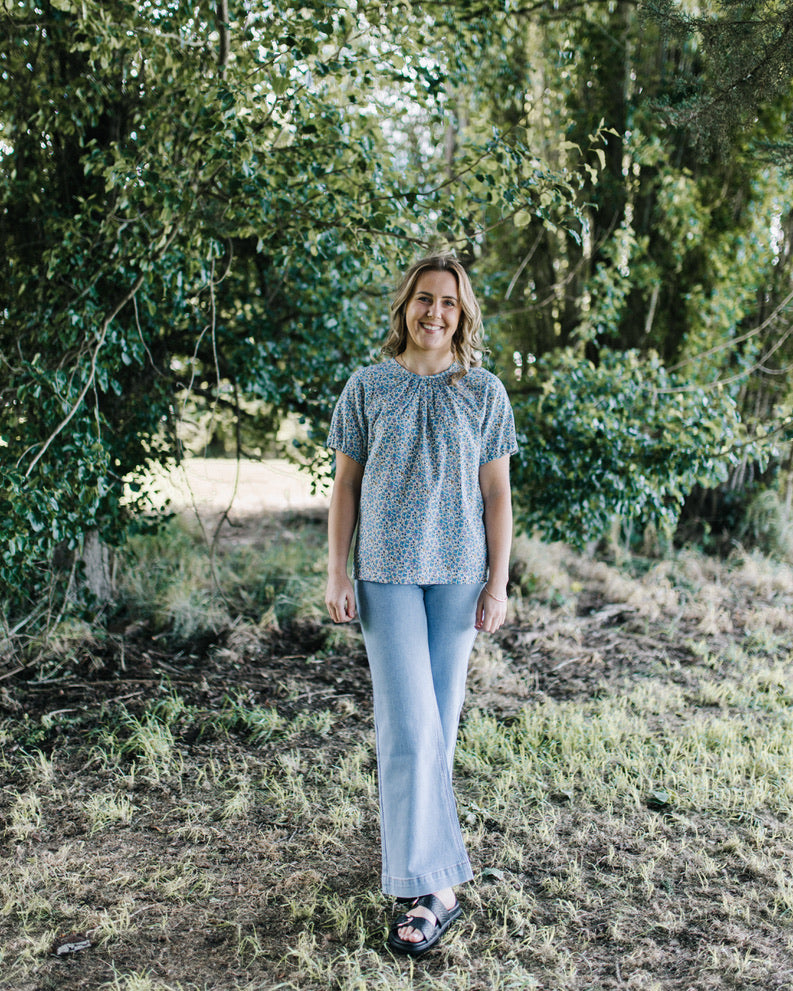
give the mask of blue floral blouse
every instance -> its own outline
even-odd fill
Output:
[[[473,368],[455,385],[449,381],[457,365],[437,375],[418,376],[393,359],[357,370],[346,383],[333,415],[327,445],[364,465],[353,576],[364,581],[401,584],[473,584],[487,579],[487,556],[482,499],[478,476],[480,465],[517,451],[513,414],[505,388],[498,378],[482,368]]]

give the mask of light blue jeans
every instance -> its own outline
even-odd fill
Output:
[[[460,714],[464,698],[468,661],[475,637],[475,608],[482,585],[403,585],[356,581],[355,590],[373,686],[380,805],[383,892],[398,897],[419,896],[471,880],[473,876],[462,838],[452,786],[453,761]]]

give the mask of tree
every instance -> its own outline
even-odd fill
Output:
[[[534,451],[525,454],[517,472],[527,517],[556,536],[581,536],[577,521],[598,498],[601,508],[589,519],[595,529],[617,510],[636,523],[647,522],[646,509],[663,506],[673,488],[676,511],[694,486],[741,488],[766,462],[786,463],[791,395],[785,370],[792,356],[785,312],[791,289],[789,179],[758,150],[783,135],[790,104],[790,86],[779,82],[767,104],[722,146],[704,146],[670,110],[682,87],[713,85],[694,36],[670,38],[654,20],[642,19],[633,4],[524,5],[515,13],[509,48],[485,61],[480,79],[468,79],[469,94],[479,94],[475,118],[506,126],[528,106],[527,142],[539,156],[561,168],[584,153],[586,180],[578,203],[587,222],[577,238],[554,208],[517,217],[511,234],[487,241],[476,264],[479,277],[489,285],[488,327],[495,358],[511,385],[528,445],[537,433],[552,445],[558,488],[539,468]],[[669,452],[665,482],[657,472],[659,444],[669,442],[669,430],[657,433],[670,408],[666,396],[677,397],[678,450],[685,452],[694,433],[702,446],[699,470],[691,472]],[[629,448],[652,499],[623,498],[631,489],[628,479],[613,475]],[[723,435],[733,439],[730,453],[714,430],[690,432],[694,409],[721,410]],[[610,438],[594,430],[598,402],[609,410],[613,400],[627,403],[632,415],[614,422]],[[638,360],[644,364],[645,390],[626,393],[626,373]],[[662,512],[656,521],[673,528],[677,514]],[[732,13],[720,9],[710,23],[728,22]],[[656,388],[659,360],[667,378],[662,389]],[[604,145],[590,137],[602,121]],[[633,430],[637,443],[629,443],[622,428]],[[571,355],[581,363],[574,376]]]
[[[662,105],[674,126],[685,128],[698,148],[708,156],[716,149],[727,155],[734,138],[769,107],[789,100],[793,73],[793,5],[787,0],[734,0],[690,7],[675,0],[645,0],[643,11],[645,18],[660,25],[670,41],[695,52],[695,63],[677,79],[677,84],[665,95]],[[779,134],[770,143],[785,159],[789,157],[792,125],[787,123],[787,142]]]
[[[440,10],[455,30],[451,47],[422,4],[354,1],[186,4],[171,0],[142,4],[126,0],[43,0],[5,7],[0,78],[0,230],[6,249],[0,264],[2,295],[2,495],[0,590],[8,620],[37,614],[48,588],[56,604],[78,571],[85,541],[120,542],[136,506],[124,502],[124,478],[149,462],[180,456],[176,426],[186,393],[213,408],[229,404],[242,417],[242,396],[254,400],[273,424],[292,412],[320,431],[341,380],[381,335],[384,285],[391,270],[430,242],[455,243],[481,231],[484,202],[489,224],[539,202],[543,194],[571,202],[571,179],[530,160],[517,132],[491,129],[460,146],[452,170],[440,152],[455,75],[478,46],[483,23],[492,37],[500,10],[453,3]],[[56,589],[50,581],[56,556],[72,562]],[[304,457],[310,461],[319,449],[309,435]]]

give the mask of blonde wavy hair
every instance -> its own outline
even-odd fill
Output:
[[[392,299],[390,313],[390,329],[381,350],[382,355],[395,358],[406,349],[408,333],[405,314],[409,302],[413,297],[417,281],[424,272],[431,271],[451,272],[456,279],[462,314],[457,328],[452,338],[451,349],[454,360],[462,367],[452,375],[452,382],[458,382],[471,367],[479,367],[484,349],[482,338],[482,321],[481,312],[468,276],[461,263],[450,254],[436,254],[416,261],[406,272]]]

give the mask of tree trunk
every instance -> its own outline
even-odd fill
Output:
[[[81,559],[83,564],[85,585],[98,602],[105,603],[113,599],[115,592],[114,570],[112,566],[112,557],[109,547],[101,540],[98,530],[94,529],[85,534]]]

